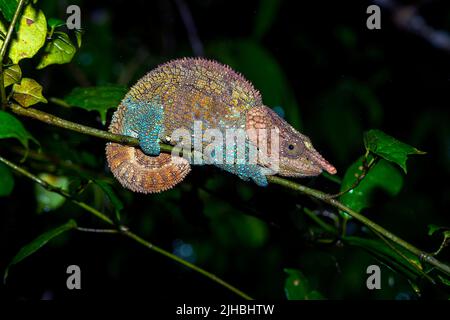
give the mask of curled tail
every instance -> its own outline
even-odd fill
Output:
[[[106,146],[106,155],[107,161],[112,172],[116,179],[126,188],[135,192],[146,193],[158,193],[170,189],[183,180],[190,171],[190,167],[189,163],[185,158],[173,157],[169,154],[162,153],[157,156],[147,156],[138,148],[123,145],[115,143],[108,143]],[[114,114],[109,130],[111,133],[123,134],[123,122],[126,110],[127,109],[122,103]]]

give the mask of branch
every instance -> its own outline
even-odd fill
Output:
[[[182,0],[175,0],[176,5],[179,11],[183,22],[185,26],[192,49],[195,56],[204,56],[204,49],[201,41],[198,35],[197,29],[195,25],[194,20],[191,13],[189,8],[186,3]]]
[[[407,32],[409,32],[421,37],[426,41],[436,48],[441,49],[450,53],[450,34],[447,32],[435,29],[429,25],[425,19],[420,15],[418,13],[418,7],[415,5],[403,5],[398,3],[394,0],[375,0],[374,3],[390,11],[393,21],[397,26],[399,28]]]
[[[450,266],[439,261],[429,254],[419,249],[400,238],[364,216],[349,208],[340,202],[334,199],[328,194],[318,190],[310,188],[277,176],[271,176],[267,178],[271,183],[280,185],[286,188],[300,192],[311,196],[331,205],[336,208],[345,212],[372,230],[381,234],[386,238],[414,254],[422,261],[429,263],[448,275],[450,275]]]
[[[4,109],[7,103],[7,99],[5,91],[4,82],[3,61],[6,54],[9,43],[11,40],[13,32],[15,26],[21,11],[26,0],[20,0],[17,7],[8,30],[0,51],[0,92],[2,108]]]
[[[192,270],[197,272],[210,279],[238,295],[247,300],[253,300],[251,297],[223,280],[217,276],[181,258],[149,242],[132,232],[126,226],[116,226],[113,221],[103,213],[83,202],[76,200],[71,194],[64,190],[48,183],[24,169],[0,156],[0,161],[17,172],[27,177],[47,190],[58,194],[64,197],[83,209],[87,211],[109,225],[115,226],[118,228],[116,229],[94,229],[77,227],[77,231],[103,233],[120,233],[131,239],[152,250],[167,257],[172,260],[181,264]]]
[[[349,208],[334,198],[330,195],[319,190],[313,189],[287,179],[276,176],[268,176],[267,178],[270,183],[279,185],[284,187],[307,195],[317,199],[345,212],[364,225],[373,230],[381,234],[386,238],[414,254],[422,261],[430,264],[446,274],[450,276],[450,266],[441,262],[429,254],[415,247],[379,225],[364,216]],[[92,128],[71,122],[46,113],[32,108],[25,108],[12,104],[11,109],[17,114],[29,117],[57,126],[67,129],[97,137],[110,141],[138,147],[138,140],[134,138],[123,136]],[[165,144],[161,144],[161,151],[168,153],[172,152],[173,147]]]

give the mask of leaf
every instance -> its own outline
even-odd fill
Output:
[[[12,191],[14,187],[14,178],[10,170],[7,166],[2,163],[0,163],[0,197],[9,196]]]
[[[24,107],[28,107],[35,104],[39,102],[47,103],[47,101],[42,94],[42,86],[37,82],[33,79],[29,78],[23,78],[19,84],[14,84],[13,89],[13,93],[12,97],[21,105]]]
[[[69,230],[73,229],[77,227],[75,220],[69,220],[67,223],[48,231],[34,239],[33,241],[26,245],[22,247],[18,253],[14,257],[7,267],[4,274],[4,283],[8,276],[9,271],[10,267],[20,262],[38,250],[51,240],[61,234]]]
[[[114,208],[117,220],[120,221],[120,213],[123,208],[124,207],[122,202],[115,193],[111,185],[104,181],[100,180],[94,180],[94,183],[99,186],[101,190],[105,193]]]
[[[2,13],[5,19],[9,22],[11,21],[13,17],[18,4],[18,0],[0,0],[0,10]]]
[[[67,34],[62,32],[55,32],[53,35],[53,39],[45,46],[44,52],[39,63],[36,68],[41,69],[49,65],[54,64],[62,64],[69,63],[75,55],[76,49],[69,38]]]
[[[105,124],[107,111],[111,108],[116,108],[125,95],[128,90],[125,86],[112,86],[105,86],[81,88],[79,87],[73,89],[71,93],[64,98],[64,99],[69,105],[82,108],[90,111],[93,110],[99,112],[103,124]]]
[[[41,186],[36,184],[35,189],[35,193],[37,204],[37,212],[39,213],[52,211],[57,209],[62,206],[66,202],[66,198],[54,192],[49,191]],[[45,173],[40,173],[38,177],[48,183],[54,186],[62,189],[68,192],[69,185],[69,181],[67,177],[53,175]]]
[[[370,151],[389,161],[393,162],[397,164],[407,173],[406,162],[408,155],[415,154],[426,154],[426,152],[421,151],[390,136],[379,130],[370,130],[364,133],[364,142],[366,150]]]
[[[399,171],[395,167],[385,160],[382,159],[372,167],[357,187],[344,194],[340,197],[340,201],[344,204],[359,213],[361,210],[370,206],[373,193],[376,189],[380,189],[388,193],[389,195],[394,196],[399,193],[403,185],[403,177]],[[363,165],[362,161],[365,157],[361,157],[346,170],[341,187],[341,192],[349,189],[355,182],[357,178],[356,175],[362,174],[360,169]]]
[[[48,26],[53,29],[58,27],[63,26],[67,23],[66,22],[60,19],[56,18],[49,18],[47,22]]]
[[[15,65],[20,61],[21,59],[33,57],[43,45],[44,45],[47,33],[47,26],[46,19],[42,11],[34,9],[30,3],[25,8],[20,20],[16,38],[14,38],[11,42],[9,50],[9,57]],[[0,31],[5,32],[6,30],[5,26],[0,21]],[[4,41],[0,41],[0,45],[2,45]]]
[[[4,69],[4,86],[6,87],[12,84],[17,83],[21,80],[22,74],[21,70],[18,64],[14,64]]]
[[[433,225],[435,224],[432,224],[428,225],[428,235],[431,236],[437,232],[438,231],[445,230],[449,230],[450,228],[441,226]]]
[[[28,143],[30,140],[38,144],[39,144],[37,140],[25,129],[20,121],[12,115],[4,111],[0,111],[0,139],[13,138],[19,140],[22,145],[27,149],[29,147]]]
[[[444,285],[445,285],[450,287],[450,280],[445,278],[440,275],[438,275],[438,277]]]
[[[307,279],[299,270],[295,269],[284,269],[288,276],[285,282],[285,292],[288,300],[319,300],[324,299],[322,295],[317,291],[311,289],[310,291],[309,282]]]

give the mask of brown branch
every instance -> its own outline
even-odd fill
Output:
[[[412,33],[424,39],[436,48],[446,51],[450,54],[450,34],[447,32],[433,28],[427,22],[418,12],[418,7],[414,5],[401,5],[393,0],[374,0],[374,3],[382,7],[390,12],[393,21],[397,26],[399,28],[407,32]]]
[[[415,247],[374,222],[343,204],[335,199],[330,195],[319,190],[313,189],[287,179],[276,176],[268,176],[267,178],[270,183],[279,185],[284,187],[307,195],[322,201],[336,208],[345,212],[364,225],[373,230],[381,234],[386,238],[414,254],[422,261],[432,265],[444,273],[450,276],[450,266],[438,260],[431,255]],[[102,139],[132,146],[138,146],[138,139],[119,135],[97,129],[92,128],[68,121],[38,110],[31,108],[25,108],[12,104],[11,110],[17,114],[33,118],[44,122],[53,125],[85,134],[97,137]],[[161,152],[171,153],[174,147],[165,144],[161,144]]]

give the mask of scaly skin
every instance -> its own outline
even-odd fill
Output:
[[[227,66],[209,60],[186,58],[169,62],[148,73],[133,86],[122,101],[114,115],[110,127],[110,132],[137,137],[140,142],[140,149],[124,146],[114,143],[107,143],[106,154],[109,165],[113,173],[123,186],[136,192],[153,193],[166,190],[181,182],[191,169],[186,159],[160,153],[159,142],[163,141],[175,145],[171,138],[173,131],[180,128],[186,128],[193,136],[194,130],[194,121],[202,121],[202,130],[216,128],[223,132],[231,128],[235,129],[239,128],[248,130],[273,129],[279,130],[280,144],[279,175],[295,177],[314,176],[325,170],[332,174],[336,173],[336,169],[325,160],[313,147],[309,138],[298,132],[269,108],[263,105],[260,94],[247,80]],[[271,164],[259,162],[254,164],[214,164],[222,169],[237,175],[244,180],[252,180],[260,186],[267,185],[266,175],[271,171],[266,169]],[[247,147],[254,146],[259,147],[257,135],[247,134]]]

